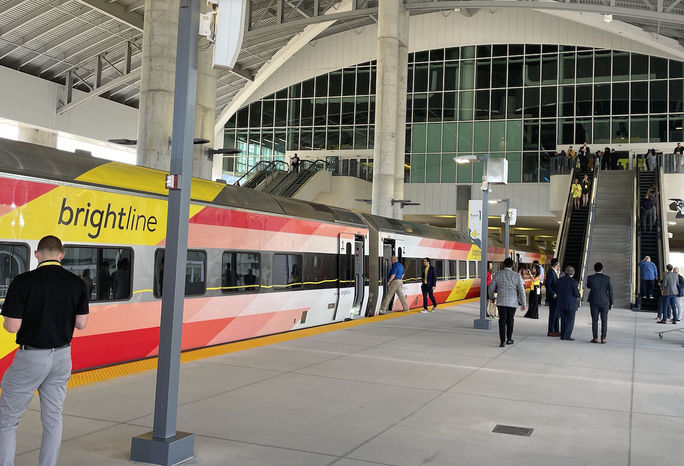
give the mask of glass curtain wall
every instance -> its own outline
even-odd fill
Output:
[[[571,46],[528,44],[497,44],[418,51],[409,55],[407,109],[406,154],[406,183],[469,183],[481,179],[482,167],[478,164],[455,165],[453,156],[485,152],[509,160],[509,182],[549,182],[550,157],[556,152],[587,141],[595,150],[606,145],[649,142],[681,142],[684,136],[684,62],[627,52]],[[224,146],[240,149],[242,153],[224,162],[224,171],[242,174],[260,160],[282,159],[286,150],[339,150],[372,149],[374,138],[376,65],[373,61],[324,74],[281,90],[240,109],[226,124]]]

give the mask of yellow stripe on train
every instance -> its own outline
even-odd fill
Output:
[[[476,279],[462,279],[457,281],[455,286],[446,300],[448,302],[465,299],[466,296]]]

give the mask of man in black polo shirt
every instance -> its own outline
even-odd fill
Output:
[[[39,466],[53,466],[57,462],[62,436],[62,411],[66,393],[66,386],[71,374],[71,344],[74,328],[85,329],[88,319],[88,291],[82,279],[61,267],[64,251],[60,240],[54,236],[46,236],[40,240],[35,255],[39,262],[38,269],[15,276],[8,290],[2,310],[4,328],[11,333],[17,333],[16,341],[19,346],[12,364],[5,373],[1,383],[2,392],[0,396],[0,466],[13,466],[16,446],[16,428],[37,389],[40,395],[43,432],[39,457]]]

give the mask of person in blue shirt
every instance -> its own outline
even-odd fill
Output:
[[[408,311],[409,309],[402,291],[403,279],[405,272],[404,268],[398,261],[396,255],[391,257],[392,266],[389,273],[387,287],[387,293],[384,297],[380,307],[380,313],[382,314],[388,312],[387,308],[390,300],[394,295],[396,293],[402,305],[403,311]]]
[[[644,259],[637,264],[641,271],[641,293],[642,297],[653,298],[654,288],[654,282],[658,277],[658,273],[656,265],[651,260],[649,256],[645,256]]]

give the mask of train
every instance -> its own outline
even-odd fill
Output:
[[[386,289],[391,256],[396,255],[406,270],[403,290],[411,308],[421,307],[421,259],[430,256],[438,277],[435,295],[438,303],[455,302],[480,295],[480,250],[466,235],[453,230],[355,212],[339,208],[277,196],[208,180],[192,179],[182,339],[183,351],[376,315]],[[62,266],[84,279],[90,295],[90,318],[87,328],[74,334],[72,345],[73,371],[79,371],[157,356],[158,350],[167,208],[165,172],[0,138],[0,305],[14,276],[38,266],[32,253],[41,237],[50,234],[60,238],[66,248]],[[0,377],[10,364],[16,351],[15,336],[0,328]],[[515,250],[518,260],[527,264],[538,259],[543,265],[551,259],[538,251]],[[490,241],[487,257],[498,265],[506,255],[501,243]],[[394,310],[402,308],[396,299]]]

